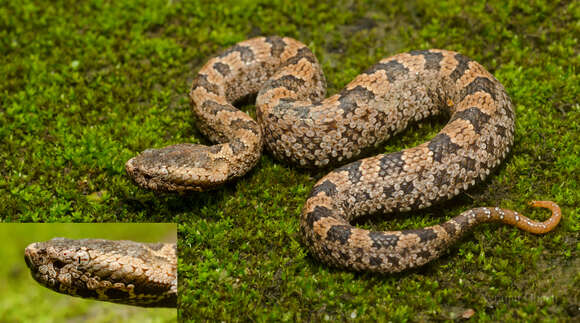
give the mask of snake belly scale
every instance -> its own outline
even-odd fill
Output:
[[[453,197],[482,180],[505,158],[513,142],[515,117],[511,102],[502,85],[480,64],[459,53],[437,49],[413,51],[383,59],[358,76],[337,94],[326,98],[326,81],[316,57],[305,45],[291,38],[260,37],[241,42],[209,60],[198,72],[189,94],[192,107],[201,131],[217,145],[180,144],[158,149],[149,149],[127,162],[126,171],[142,187],[162,191],[198,191],[210,189],[243,175],[257,163],[263,144],[278,159],[306,168],[324,167],[352,162],[335,169],[316,183],[306,202],[301,215],[300,231],[305,243],[312,253],[329,264],[361,271],[394,272],[421,265],[439,256],[447,247],[475,224],[494,220],[512,224],[530,232],[543,233],[554,227],[560,219],[560,210],[552,202],[538,202],[533,205],[552,208],[552,217],[544,223],[536,222],[514,212],[497,208],[479,208],[468,211],[441,225],[415,230],[376,232],[356,228],[349,222],[363,215],[420,209]],[[397,152],[359,159],[361,155],[406,128],[408,124],[443,112],[450,114],[450,120],[436,136],[424,144]],[[256,93],[256,121],[232,105],[237,99]]]
[[[57,292],[74,296],[143,307],[177,307],[177,257],[175,244],[155,243],[143,243],[125,240],[77,239],[55,238],[48,241],[30,244],[25,250],[25,261],[31,272],[33,278],[42,285]]]

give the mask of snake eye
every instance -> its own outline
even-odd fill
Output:
[[[65,266],[65,263],[59,260],[55,260],[53,263],[53,267],[59,269],[60,269]]]

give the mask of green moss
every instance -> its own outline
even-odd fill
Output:
[[[232,1],[216,3],[181,1],[128,1],[106,2],[98,1],[41,4],[31,1],[9,1],[0,8],[0,208],[3,221],[88,222],[178,222],[181,241],[180,262],[181,319],[186,320],[264,321],[293,320],[454,320],[471,308],[477,320],[571,320],[579,315],[580,190],[578,186],[580,169],[578,47],[580,9],[576,1],[493,2],[437,1],[377,1],[340,3],[319,1]],[[564,219],[556,231],[540,237],[497,224],[483,225],[450,250],[448,255],[422,268],[395,275],[356,274],[326,267],[308,254],[298,235],[298,217],[309,190],[324,171],[310,173],[286,165],[265,154],[255,169],[240,180],[214,192],[185,195],[159,195],[136,188],[123,171],[124,162],[141,150],[185,141],[207,143],[196,128],[186,95],[195,72],[215,52],[251,36],[275,34],[294,37],[312,47],[322,64],[333,94],[359,73],[383,57],[411,49],[442,48],[459,51],[482,63],[504,84],[517,110],[516,137],[513,152],[490,179],[447,203],[413,214],[396,216],[392,221],[366,219],[360,225],[369,229],[413,228],[440,222],[474,206],[497,205],[522,211],[534,218],[545,218],[545,211],[531,209],[525,204],[532,199],[552,199],[562,206]],[[433,119],[413,127],[386,143],[383,151],[394,151],[426,141],[443,126],[445,119]]]

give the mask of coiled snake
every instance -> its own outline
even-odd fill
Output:
[[[360,271],[395,272],[424,264],[437,257],[453,242],[474,225],[488,221],[501,221],[534,233],[544,233],[555,227],[560,219],[560,209],[552,202],[534,202],[535,206],[550,207],[554,214],[546,222],[538,223],[512,211],[496,208],[477,208],[466,212],[442,224],[416,230],[377,232],[354,228],[349,222],[363,215],[420,209],[453,197],[486,177],[508,153],[514,137],[514,112],[509,98],[501,84],[478,63],[458,53],[436,49],[413,51],[384,59],[358,76],[339,93],[325,99],[325,79],[316,57],[305,45],[291,38],[261,37],[241,42],[208,61],[196,75],[189,96],[200,129],[215,145],[180,144],[158,149],[149,149],[125,163],[127,172],[140,186],[159,191],[207,190],[243,175],[257,163],[263,144],[279,159],[308,168],[355,161],[333,170],[315,184],[302,211],[300,231],[306,245],[318,258],[330,264]],[[404,129],[409,123],[443,112],[450,112],[450,121],[433,139],[419,146],[392,153],[356,160],[364,152]],[[237,100],[257,92],[256,107],[257,122],[231,104]]]
[[[153,243],[141,243],[123,240],[82,239],[78,240],[56,238],[49,241],[30,244],[25,250],[25,260],[34,279],[45,287],[64,294],[124,304],[148,307],[176,307],[177,299],[177,260],[175,244]]]

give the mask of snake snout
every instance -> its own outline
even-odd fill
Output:
[[[37,253],[37,248],[36,243],[33,243],[28,245],[25,249],[24,255],[25,261],[28,267],[31,269],[35,268],[37,265],[34,259]]]
[[[26,248],[24,258],[28,268],[32,269],[35,267],[33,267],[34,265],[31,259],[31,257],[30,252],[28,248]]]
[[[46,250],[42,246],[37,243],[33,243],[28,245],[25,249],[24,254],[24,259],[28,268],[29,268],[36,280],[36,273],[38,273],[40,267],[44,265],[48,259]]]

